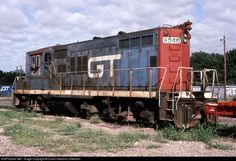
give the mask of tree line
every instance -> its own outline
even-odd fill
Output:
[[[190,63],[192,67],[196,70],[201,70],[204,68],[212,69],[216,69],[218,74],[219,83],[222,85],[224,84],[224,55],[216,53],[211,53],[211,54],[201,51],[197,52],[193,52],[190,58]],[[227,85],[236,85],[236,49],[235,49],[228,51],[226,54],[226,67]]]
[[[224,55],[216,53],[211,53],[211,54],[201,51],[197,52],[194,52],[191,54],[190,61],[191,66],[196,70],[201,70],[204,68],[212,69],[216,69],[218,73],[219,83],[222,85],[224,82]],[[236,49],[232,49],[234,50],[231,50],[226,53],[227,57],[227,84],[230,85],[236,85]],[[13,83],[16,76],[16,71],[4,72],[1,69],[0,71],[0,85],[10,85]]]
[[[5,72],[1,70],[0,71],[0,85],[12,85],[16,76],[16,72],[15,71]]]

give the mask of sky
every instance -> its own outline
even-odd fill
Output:
[[[26,52],[53,45],[70,43],[92,39],[95,36],[105,37],[115,35],[120,31],[130,32],[162,26],[165,24],[173,25],[177,25],[189,20],[193,23],[191,33],[192,36],[190,48],[191,52],[202,51],[210,53],[218,53],[223,54],[223,42],[221,40],[225,34],[226,40],[226,51],[236,48],[236,0],[0,0],[0,70],[5,71],[14,71],[20,64],[25,70],[25,58]]]

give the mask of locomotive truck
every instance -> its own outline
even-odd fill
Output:
[[[77,116],[82,116],[88,118],[95,114],[117,121],[130,121],[148,124],[157,125],[167,122],[172,122],[177,127],[181,128],[192,127],[204,121],[203,106],[205,102],[214,101],[213,91],[205,91],[206,87],[207,73],[212,73],[211,78],[213,87],[218,73],[212,69],[204,69],[201,71],[194,71],[190,64],[190,42],[191,36],[190,32],[192,23],[187,21],[182,24],[174,26],[166,25],[150,29],[128,33],[121,31],[116,35],[107,37],[95,37],[91,40],[72,43],[64,45],[56,45],[47,47],[32,51],[26,53],[26,61],[25,76],[17,75],[14,85],[13,97],[13,104],[18,108],[22,107],[28,109],[46,111],[57,111],[64,109]],[[202,87],[200,91],[193,91],[193,85],[196,79]]]

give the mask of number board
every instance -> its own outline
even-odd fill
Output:
[[[181,38],[179,37],[163,37],[163,43],[166,44],[180,44],[181,42]]]

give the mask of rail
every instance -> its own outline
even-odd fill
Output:
[[[142,68],[116,69],[108,70],[96,70],[84,71],[62,72],[57,72],[54,67],[48,79],[44,81],[44,77],[37,77],[38,81],[42,83],[42,85],[39,85],[35,82],[32,83],[33,90],[36,89],[40,89],[45,90],[43,88],[58,89],[60,94],[62,94],[62,91],[69,89],[72,95],[75,90],[80,89],[85,95],[87,89],[96,89],[98,97],[99,95],[99,91],[103,90],[112,92],[109,95],[115,96],[115,92],[124,90],[128,92],[130,97],[135,96],[135,92],[140,90],[145,91],[145,97],[158,97],[158,105],[161,106],[161,93],[163,85],[166,75],[167,71],[167,67],[144,67]],[[27,80],[16,80],[20,83],[17,83],[16,89],[26,88],[30,89],[30,84],[23,82]],[[163,70],[164,71],[159,78],[157,73]],[[157,95],[152,95],[154,91]],[[49,83],[45,87],[45,83]],[[28,84],[27,87],[24,85]]]
[[[200,90],[205,92],[206,84],[206,82],[209,83],[209,80],[207,76],[207,73],[212,72],[212,81],[211,85],[212,85],[211,93],[211,97],[212,99],[214,95],[215,83],[216,82],[219,88],[219,86],[218,75],[216,70],[214,69],[206,69],[194,71],[192,67],[184,67],[180,66],[177,71],[174,83],[172,87],[172,98],[172,112],[175,113],[175,112],[178,108],[178,103],[181,98],[182,98],[183,94],[182,91],[183,93],[183,70],[190,70],[190,78],[191,80],[189,89],[191,89],[188,91],[187,89],[187,87],[185,92],[191,92],[189,93],[190,97],[192,96],[194,79],[194,73],[200,73],[201,88],[202,89]],[[180,92],[179,93],[177,100],[175,102],[175,94],[176,92]],[[175,90],[177,83],[179,83],[179,91]],[[179,82],[177,82],[177,81],[179,77]]]
[[[204,69],[202,70],[197,70],[193,72],[196,73],[200,73],[200,79],[201,91],[207,92],[206,91],[206,87],[207,87],[206,83],[210,84],[211,86],[211,97],[212,99],[215,93],[215,83],[217,84],[218,90],[219,91],[219,87],[220,89],[219,84],[218,75],[216,69]],[[208,74],[206,73],[209,73],[212,72],[212,81],[211,84],[208,78]],[[219,93],[218,94],[218,99],[219,97]]]
[[[190,84],[190,89],[189,87],[190,91],[189,90],[190,94],[190,97],[192,92],[193,76],[193,68],[191,67],[185,67],[179,66],[176,75],[172,88],[172,98],[171,96],[172,100],[172,112],[175,113],[175,111],[176,111],[178,107],[178,103],[179,101],[182,97],[183,93],[182,94],[183,90],[182,92],[183,86],[183,70],[190,70],[191,75],[190,76],[191,81]],[[180,88],[179,86],[179,91],[175,90],[175,86],[176,88],[178,78],[179,78],[179,83],[178,81]],[[177,100],[175,102],[175,94],[176,92],[180,92],[179,93]],[[186,92],[188,92],[187,89],[186,87]]]
[[[110,72],[114,73],[123,74],[120,72],[122,72],[128,75],[128,87],[127,85],[130,95],[131,96],[132,96],[133,88],[134,88],[133,83],[133,76],[136,72],[137,71],[147,71],[148,75],[147,74],[148,80],[148,84],[144,87],[148,87],[147,91],[149,91],[149,97],[152,97],[153,87],[153,72],[155,69],[164,70],[164,74],[154,83],[156,83],[154,87],[159,89],[158,90],[158,103],[160,107],[161,105],[160,96],[161,94],[163,83],[165,79],[167,71],[167,67],[147,67],[143,68],[138,68],[120,69],[106,70],[102,70],[103,73],[105,73],[109,74]],[[72,93],[76,85],[73,80],[76,75],[78,75],[82,76],[82,86],[80,83],[79,87],[83,87],[82,88],[84,94],[87,87],[86,82],[86,78],[88,78],[88,71],[73,71],[75,72],[70,72],[56,73],[55,76],[59,74],[59,84],[60,94],[63,88],[63,75],[68,75],[70,79],[70,83],[69,87],[71,91]],[[99,84],[99,82],[104,78],[100,76],[101,70],[90,70],[90,71],[93,75],[96,80],[96,89],[98,94],[101,88]],[[111,82],[111,86],[102,86],[104,87],[108,87],[112,88],[112,95],[114,96],[116,84],[114,80],[118,78],[117,76],[114,76],[110,78],[112,83]],[[159,81],[159,87],[157,84]],[[119,77],[119,79],[123,79],[121,78]],[[158,72],[155,73],[158,74]]]

